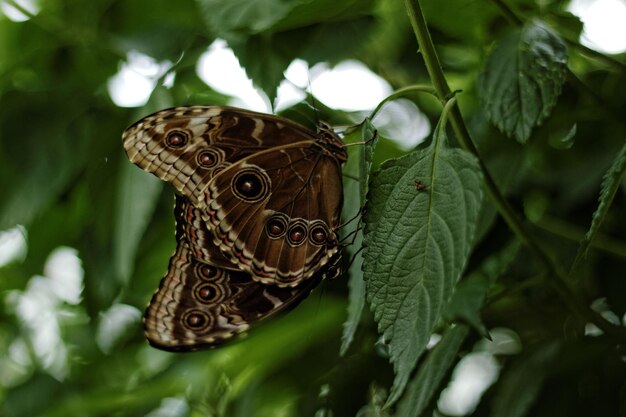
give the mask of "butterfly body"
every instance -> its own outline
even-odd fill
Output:
[[[340,248],[337,232],[342,204],[341,167],[348,157],[341,141],[326,125],[316,132],[283,118],[229,107],[191,106],[164,110],[144,118],[127,129],[123,136],[124,147],[131,162],[171,183],[183,196],[177,196],[176,210],[178,248],[170,262],[169,270],[146,313],[146,331],[151,344],[169,350],[187,350],[200,346],[210,346],[246,330],[249,324],[295,304],[310,292],[326,270],[333,267]],[[217,277],[209,279],[208,270],[215,271]]]

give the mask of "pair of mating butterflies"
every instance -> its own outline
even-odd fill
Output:
[[[337,230],[339,226],[342,203],[341,167],[348,157],[343,143],[329,128],[322,126],[317,133],[284,118],[227,107],[190,106],[164,110],[146,117],[129,127],[123,134],[123,144],[130,161],[147,171],[172,184],[181,195],[176,195],[175,209],[177,249],[170,261],[168,270],[145,313],[144,321],[147,338],[153,346],[167,350],[181,351],[213,346],[248,329],[250,324],[295,305],[308,295],[325,274],[335,273],[340,247]]]

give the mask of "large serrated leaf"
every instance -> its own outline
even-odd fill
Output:
[[[425,361],[419,368],[415,376],[408,386],[405,394],[398,404],[396,417],[418,417],[428,405],[441,383],[443,378],[452,364],[463,341],[468,333],[468,328],[462,324],[447,331],[441,340],[429,354]]]
[[[365,216],[364,251],[364,268],[368,300],[384,340],[387,344],[396,375],[388,403],[393,403],[400,395],[441,314],[442,308],[448,300],[466,262],[471,246],[482,195],[481,176],[477,161],[472,155],[460,149],[451,148],[446,144],[445,131],[439,123],[430,146],[413,152],[401,158],[384,163],[372,177]]]
[[[535,21],[505,37],[496,47],[488,59],[486,66],[479,80],[479,91],[483,106],[489,119],[504,133],[515,138],[523,144],[527,141],[533,128],[539,125],[548,116],[555,105],[565,78],[567,63],[567,49],[561,38],[540,22]]]
[[[367,118],[361,125],[359,129],[344,138],[344,143],[354,143],[361,140],[366,144],[349,147],[349,158],[343,169],[344,176],[344,193],[345,201],[343,213],[343,218],[347,220],[357,215],[364,203],[369,177],[369,172],[372,163],[373,151],[377,141],[377,131]],[[354,338],[362,313],[365,303],[365,284],[363,279],[362,268],[363,259],[362,253],[358,251],[362,244],[362,231],[356,231],[359,222],[353,221],[353,226],[342,229],[345,234],[356,232],[356,236],[352,245],[348,246],[348,251],[354,258],[349,270],[349,293],[348,316],[344,323],[340,353],[343,357],[347,351]]]
[[[626,174],[626,144],[624,144],[614,160],[613,163],[603,178],[598,206],[592,217],[592,222],[589,229],[580,244],[579,250],[573,264],[574,269],[585,255],[590,245],[606,216],[620,185]]]

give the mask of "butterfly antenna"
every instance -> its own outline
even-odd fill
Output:
[[[357,234],[363,229],[359,226],[358,228],[345,235],[344,237],[339,240],[339,243],[344,247],[346,247],[352,245],[356,239]],[[350,243],[346,244],[342,243],[348,240],[349,238],[350,240],[351,238]]]
[[[322,280],[320,284],[320,290],[318,293],[316,311],[316,315],[318,315],[321,308],[321,305],[322,299],[325,294],[327,290],[327,284],[326,280]]]
[[[377,129],[376,131],[375,129],[374,133],[371,138],[366,141],[352,142],[353,143],[344,144],[343,147],[346,148],[352,146],[362,145],[366,145],[372,142],[377,139],[378,133]]]
[[[362,245],[351,257],[349,261],[348,265],[345,269],[345,271],[349,271],[349,270],[359,254],[363,251],[364,247]]]
[[[364,207],[361,207],[355,215],[351,218],[337,227],[336,229],[340,229],[348,225],[356,219],[359,218],[359,224],[358,222],[357,229],[361,222],[361,218],[359,217],[363,214],[364,210]]]

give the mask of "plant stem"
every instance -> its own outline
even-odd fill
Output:
[[[450,121],[459,142],[464,149],[477,157],[484,178],[487,193],[500,214],[514,234],[518,237],[531,253],[542,265],[545,270],[550,281],[557,293],[570,310],[581,320],[593,322],[598,328],[620,340],[626,341],[626,331],[608,322],[596,312],[577,298],[566,282],[565,275],[532,238],[526,230],[512,208],[504,198],[497,187],[472,140],[457,103],[450,111]],[[405,0],[407,11],[430,78],[443,105],[451,93],[445,77],[418,0]]]
[[[508,21],[517,26],[523,26],[523,21],[506,3],[502,0],[491,0],[491,2],[495,4]]]
[[[388,102],[407,95],[411,93],[419,92],[423,92],[428,93],[432,95],[436,98],[438,98],[437,94],[435,90],[432,86],[428,85],[412,85],[398,89],[381,101],[369,117],[370,120],[374,119],[374,118],[383,106]]]
[[[534,225],[550,233],[572,241],[578,243],[585,238],[586,232],[584,228],[574,225],[545,214],[540,219],[534,222]],[[626,244],[621,241],[604,234],[598,233],[595,238],[590,242],[590,246],[621,258],[626,258]]]

